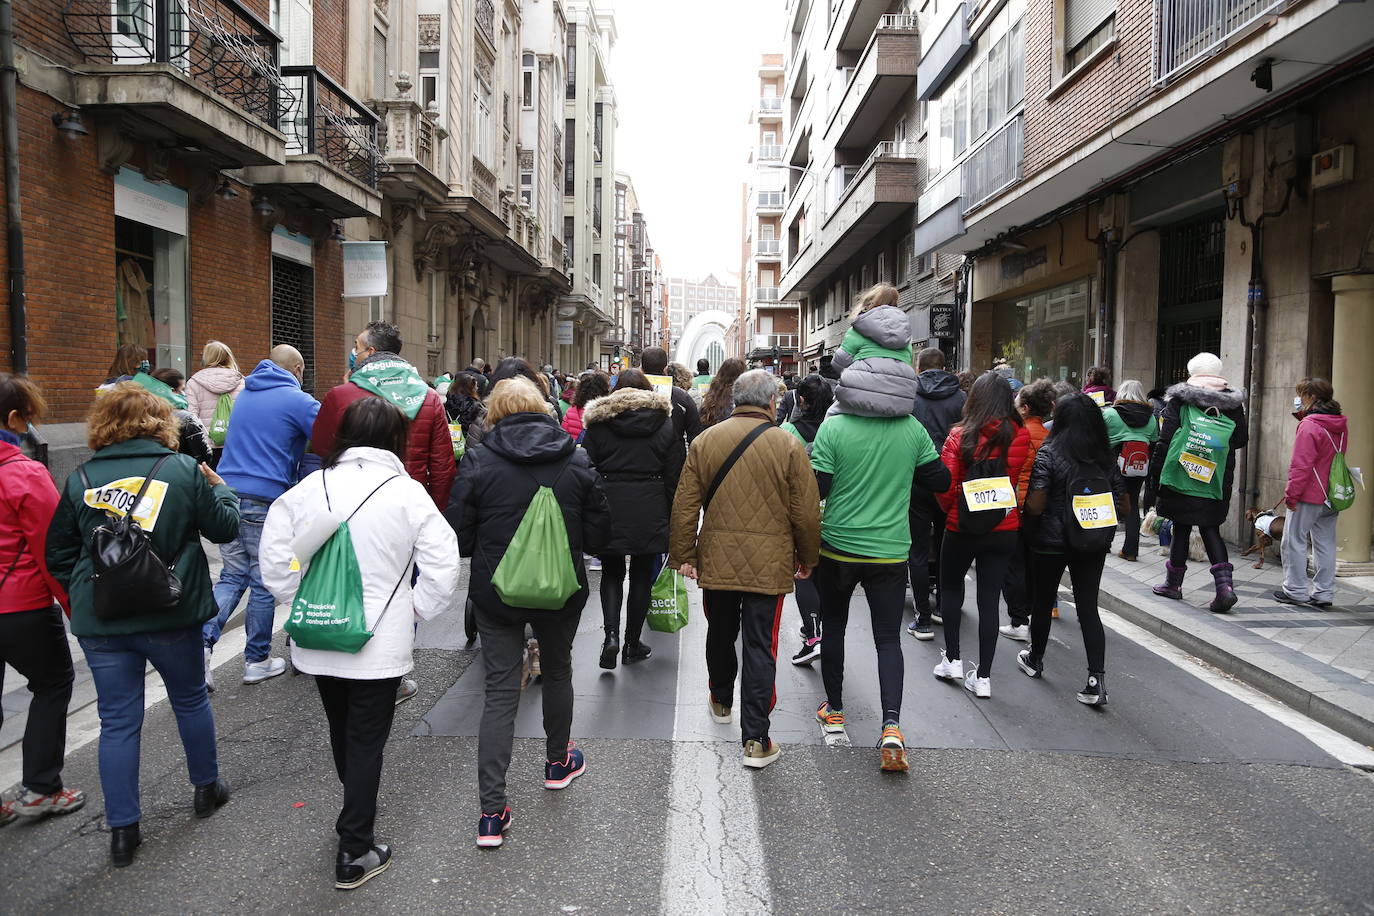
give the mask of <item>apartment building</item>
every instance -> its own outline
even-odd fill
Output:
[[[799,349],[799,311],[796,302],[779,299],[779,283],[782,272],[782,218],[787,169],[783,165],[783,105],[784,59],[782,54],[764,54],[760,61],[756,99],[750,114],[751,138],[749,179],[744,194],[744,254],[742,268],[741,306],[736,335],[732,335],[731,355],[745,356],[751,367],[765,367],[777,373],[794,370]]]
[[[566,368],[594,363],[608,368],[615,349],[602,344],[616,326],[611,314],[615,263],[615,137],[618,114],[608,63],[617,37],[614,15],[585,0],[571,0],[567,6],[567,30],[564,51],[565,92],[564,111],[564,204],[562,233],[571,288],[559,303],[559,365]]]
[[[141,345],[154,367],[174,367],[188,374],[199,368],[200,348],[211,337],[227,342],[248,370],[277,343],[292,343],[307,357],[306,389],[322,393],[342,375],[348,350],[337,219],[377,217],[381,211],[378,115],[345,89],[345,28],[338,9],[300,0],[293,7],[264,0],[186,0],[175,5],[147,0],[32,0],[13,5],[18,104],[0,117],[18,136],[16,187],[21,232],[0,256],[11,276],[9,320],[0,327],[5,370],[27,371],[45,387],[52,409],[45,429],[54,473],[62,475],[85,454],[83,416],[119,345]]]
[[[354,0],[349,9],[350,90],[382,115],[383,211],[376,219],[350,221],[348,237],[387,241],[389,288],[387,296],[348,300],[348,326],[355,329],[374,317],[392,321],[401,328],[406,357],[432,375],[458,369],[478,357],[491,361],[518,354],[537,364],[553,360],[557,302],[568,290],[560,235],[549,230],[562,222],[562,51],[566,25],[560,0],[460,3],[447,0]]]
[[[968,365],[978,369],[1004,359],[1024,378],[1081,379],[1089,365],[1108,365],[1116,376],[1163,387],[1185,377],[1187,358],[1201,349],[1219,353],[1234,386],[1247,392],[1251,445],[1241,453],[1233,535],[1240,536],[1245,506],[1274,503],[1283,490],[1295,426],[1289,415],[1294,383],[1308,375],[1330,377],[1351,420],[1350,464],[1374,468],[1374,379],[1362,362],[1374,333],[1374,263],[1367,241],[1374,236],[1374,173],[1357,163],[1374,147],[1374,5],[1333,0],[1019,0],[979,4],[931,1],[918,12],[924,36],[918,81],[931,129],[927,183],[918,203],[917,254],[968,258],[959,317]],[[1367,500],[1341,515],[1338,555],[1342,572],[1370,571],[1371,503]]]
[[[602,339],[603,352],[609,351],[610,360],[626,366],[638,365],[639,355],[645,347],[655,345],[650,335],[654,318],[651,306],[656,282],[661,286],[662,278],[655,273],[652,248],[645,218],[631,177],[622,171],[615,174],[615,250],[613,327]]]
[[[789,0],[786,6],[788,46],[784,61],[783,102],[786,127],[782,163],[786,186],[778,236],[783,257],[777,299],[799,304],[801,368],[808,369],[837,348],[849,325],[853,305],[863,290],[881,281],[898,287],[901,307],[909,313],[915,345],[940,346],[952,352],[956,342],[947,320],[955,293],[954,259],[946,264],[915,256],[916,201],[925,181],[925,152],[929,139],[924,107],[917,98],[917,68],[920,58],[919,19],[913,3],[878,0]]]
[[[708,274],[704,279],[696,280],[680,277],[670,277],[667,281],[667,328],[670,345],[668,349],[673,359],[693,369],[696,360],[702,358],[710,360],[713,371],[727,356],[728,330],[738,316],[739,286],[725,284],[713,274]]]

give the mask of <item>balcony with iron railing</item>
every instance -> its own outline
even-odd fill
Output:
[[[960,194],[964,213],[973,210],[1021,179],[1024,143],[1022,115],[1018,114],[986,139],[967,157],[962,166]]]
[[[283,139],[276,129],[292,95],[278,70],[279,35],[237,0],[69,0],[61,16],[67,37],[83,59],[71,72],[74,99],[79,108],[120,115],[122,131],[134,138],[165,145],[169,132],[226,167],[281,163],[285,154]]]
[[[1269,14],[1279,12],[1291,5],[1290,0],[1155,0],[1156,43],[1157,51],[1156,73],[1158,81],[1164,82],[1217,53]]]
[[[865,147],[877,137],[889,115],[915,84],[920,55],[920,40],[914,16],[906,14],[887,14],[880,19],[855,67],[851,69],[847,81],[841,85],[825,132],[836,147]]]
[[[783,146],[779,144],[761,144],[758,148],[758,153],[757,157],[758,161],[778,161],[782,159],[784,150]]]
[[[782,98],[779,96],[767,96],[759,98],[758,109],[758,115],[760,120],[774,120],[782,118]]]
[[[290,102],[279,126],[287,138],[287,165],[263,166],[245,170],[245,179],[256,186],[271,187],[303,199],[307,205],[323,210],[333,218],[380,215],[380,197],[376,192],[383,157],[378,147],[378,115],[359,101],[316,66],[285,66],[280,71],[290,93]]]

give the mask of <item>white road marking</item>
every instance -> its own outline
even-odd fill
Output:
[[[1346,765],[1367,769],[1374,768],[1374,750],[1339,733],[1244,683],[1230,678],[1214,670],[1198,659],[1129,621],[1103,609],[1099,609],[1104,625],[1196,677],[1219,691],[1237,699],[1301,735],[1319,748]]]
[[[100,727],[97,704],[93,696],[88,704],[68,711],[66,754],[70,755],[99,737]],[[246,642],[246,631],[241,625],[225,631],[213,654],[212,671],[218,671],[243,653]],[[0,789],[15,786],[22,778],[22,743],[16,743],[0,753]],[[146,710],[167,698],[166,690],[159,674],[150,668],[145,677],[144,701]],[[273,633],[281,629],[286,619],[289,608],[283,604],[275,609]],[[73,645],[73,655],[80,655],[79,646]],[[235,673],[242,671],[236,663]]]
[[[680,633],[667,835],[660,893],[660,912],[672,916],[733,912],[772,913],[771,886],[764,862],[753,779],[758,776],[741,765],[739,737],[739,703],[735,702],[735,722],[727,726],[713,723],[707,708],[707,682],[704,659],[706,621],[700,605],[700,589],[690,588],[694,606],[691,624]]]

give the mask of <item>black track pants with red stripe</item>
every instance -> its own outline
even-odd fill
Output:
[[[769,716],[776,702],[776,661],[779,629],[783,600],[782,596],[708,589],[703,591],[705,612],[707,617],[706,657],[711,697],[717,702],[729,706],[733,705],[734,684],[740,667],[735,645],[738,638],[743,635],[743,671],[741,681],[741,725],[742,741],[768,738]]]

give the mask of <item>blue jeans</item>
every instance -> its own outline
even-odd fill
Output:
[[[217,616],[203,624],[204,647],[213,647],[219,639],[226,623],[246,591],[250,593],[245,614],[246,645],[244,658],[248,662],[260,662],[268,657],[271,646],[275,600],[262,582],[259,567],[259,547],[264,523],[271,503],[260,499],[240,496],[240,525],[238,538],[221,546],[222,570],[213,592],[218,611]]]
[[[212,783],[219,777],[214,721],[204,680],[202,645],[198,626],[174,630],[118,636],[78,638],[95,683],[101,727],[98,758],[107,825],[116,828],[140,822],[139,771],[142,727],[144,715],[144,675],[149,661],[162,677],[177,723],[186,758],[190,782],[197,787]]]

